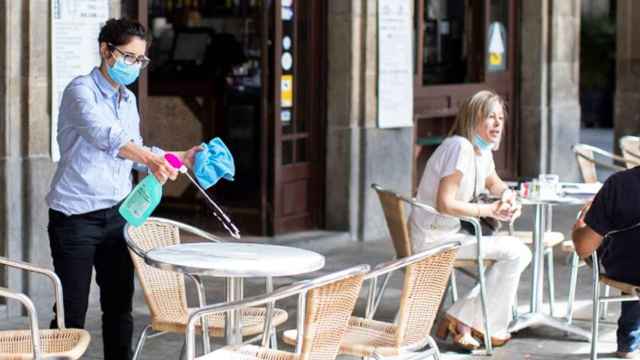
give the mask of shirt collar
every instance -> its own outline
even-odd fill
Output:
[[[116,89],[109,83],[102,73],[98,67],[95,67],[91,73],[91,76],[96,84],[98,88],[105,98],[113,98],[119,91],[122,99],[128,100],[129,94],[124,86],[120,86]]]

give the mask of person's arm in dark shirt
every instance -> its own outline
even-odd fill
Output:
[[[587,204],[581,211],[577,221],[573,228],[572,237],[576,252],[580,258],[585,258],[591,255],[602,243],[604,235],[610,231],[612,227],[612,218],[614,220],[616,183],[614,175],[605,182],[605,183],[592,202]]]

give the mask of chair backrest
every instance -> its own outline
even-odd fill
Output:
[[[582,176],[585,183],[594,183],[598,181],[597,177],[596,166],[595,162],[589,159],[595,159],[592,150],[582,144],[576,144],[573,148],[579,168]]]
[[[448,247],[407,266],[400,302],[398,323],[397,346],[407,346],[422,343],[429,334],[432,327],[450,277],[458,247],[452,247],[450,243]],[[422,253],[429,253],[428,250]]]
[[[130,252],[137,276],[143,288],[145,299],[149,307],[152,318],[161,318],[165,317],[178,318],[184,318],[188,315],[184,276],[178,273],[161,270],[146,264],[143,258],[139,256],[132,249],[135,245],[141,250],[146,252],[152,249],[175,245],[180,243],[180,234],[178,226],[160,219],[150,219],[138,227],[126,225],[125,230],[125,236],[129,242]]]
[[[190,314],[187,322],[186,341],[186,349],[187,359],[193,359],[195,347],[195,325],[204,316],[216,313],[273,303],[278,300],[296,295],[300,297],[298,302],[304,304],[304,309],[298,309],[299,324],[298,329],[298,336],[302,336],[299,345],[299,360],[334,360],[338,354],[340,343],[346,331],[347,325],[356,303],[364,277],[370,269],[368,265],[359,265],[350,268],[313,279],[301,281],[281,288],[273,292],[246,299],[233,303],[226,303],[207,306],[194,311]],[[269,328],[263,336],[268,336]]]
[[[364,276],[363,272],[311,290],[307,293],[306,304],[306,310],[302,345],[301,360],[334,360],[338,354],[340,344],[346,330],[347,325],[356,304]]]
[[[577,144],[572,147],[582,175],[585,183],[594,183],[598,181],[596,166],[598,166],[609,169],[609,170],[618,171],[624,170],[626,168],[614,164],[613,161],[623,162],[627,162],[624,158],[611,153],[597,147],[585,144]],[[597,156],[612,161],[612,162],[611,163],[602,161],[595,157]]]
[[[390,234],[396,253],[398,259],[412,255],[412,250],[410,236],[405,215],[405,207],[404,202],[399,195],[391,191],[387,190],[376,184],[373,184],[372,187],[378,195],[385,217]]]
[[[627,135],[629,136],[623,136],[619,141],[619,145],[623,155],[625,162],[627,168],[632,168],[639,165],[640,161],[640,137]]]

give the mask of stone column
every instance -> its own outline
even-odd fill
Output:
[[[521,176],[534,176],[543,172],[557,173],[565,181],[577,180],[579,176],[578,169],[571,149],[572,145],[579,142],[580,127],[579,72],[580,0],[543,0],[522,2],[522,24],[520,54],[521,62],[521,101],[520,152],[519,159]]]
[[[37,0],[0,1],[0,93],[0,255],[11,259],[27,261],[40,266],[52,268],[49,243],[46,228],[48,220],[48,210],[45,199],[56,164],[52,162],[50,153],[51,109],[50,99],[51,85],[50,62],[50,2]],[[52,288],[49,282],[40,276],[28,276],[23,272],[11,270],[0,273],[0,285],[28,294],[40,309],[44,310],[41,317],[49,316],[52,303]],[[9,302],[8,315],[18,315],[22,309],[19,304]],[[112,13],[119,14],[120,0],[109,0]]]
[[[546,154],[548,146],[547,136],[548,132],[548,77],[549,37],[549,0],[521,2],[521,22],[520,57],[521,61],[520,102],[521,120],[520,118],[519,173],[524,176],[532,176],[546,170],[548,166]]]
[[[580,129],[581,111],[579,97],[580,28],[580,0],[554,0],[552,8],[549,77],[549,132],[549,152],[548,157],[549,165],[548,172],[560,175],[560,178],[569,181],[581,179],[575,157],[571,149],[572,145],[580,142]]]
[[[616,77],[616,89],[614,107],[614,133],[615,139],[614,148],[618,148],[617,142],[620,137],[627,135],[640,135],[640,34],[635,27],[640,19],[640,2],[629,0],[618,0],[617,7],[617,28]]]
[[[377,129],[377,5],[376,1],[360,0],[350,1],[330,0],[328,12],[328,65],[327,166],[327,184],[326,211],[327,227],[331,229],[349,231],[353,238],[359,240],[370,240],[387,236],[386,225],[377,196],[370,186],[374,182],[399,192],[409,194],[411,189],[412,157],[412,128],[392,129]]]
[[[0,237],[1,255],[13,259],[24,259],[23,248],[23,173],[22,160],[23,138],[25,119],[25,96],[22,84],[25,72],[22,60],[26,56],[24,35],[27,27],[22,16],[26,5],[21,1],[0,2],[0,38],[1,42],[0,51],[0,110]],[[2,285],[20,292],[24,291],[21,272],[2,268]],[[15,314],[20,310],[20,306],[14,302],[9,302],[9,313]]]

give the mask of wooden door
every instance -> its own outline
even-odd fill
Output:
[[[508,112],[503,141],[499,150],[494,155],[497,171],[504,179],[517,177],[516,158],[517,128],[518,122],[514,88],[515,60],[515,22],[517,11],[517,0],[416,0],[416,59],[414,97],[415,146],[414,184],[416,186],[429,156],[447,134],[452,124],[461,102],[466,98],[483,89],[491,89],[500,94],[507,102]],[[501,49],[497,64],[489,50],[490,46]]]
[[[271,185],[272,233],[277,234],[287,232],[316,228],[322,225],[324,185],[323,164],[323,147],[322,138],[325,114],[325,33],[325,1],[319,0],[273,0],[274,23],[271,42],[273,57],[272,65],[274,102],[273,103],[272,150]]]

